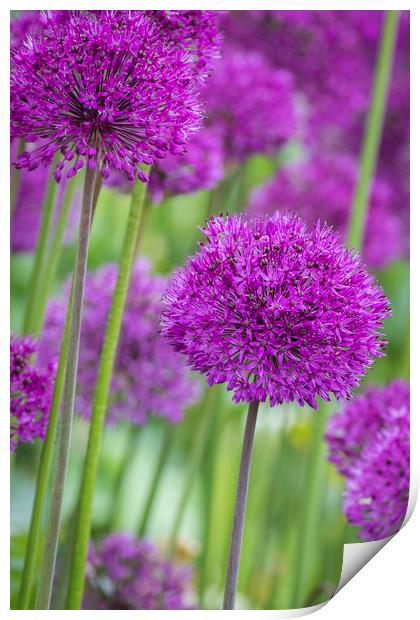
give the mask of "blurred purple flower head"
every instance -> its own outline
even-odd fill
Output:
[[[308,222],[324,221],[345,236],[351,211],[352,199],[358,176],[358,164],[350,155],[334,155],[314,156],[307,162],[290,164],[280,169],[274,177],[255,191],[251,199],[249,211],[250,215],[270,215],[277,210],[284,211],[292,209]],[[372,184],[364,243],[363,258],[371,268],[382,268],[402,254],[402,235],[400,221],[392,209],[393,193],[385,182],[375,179]]]
[[[10,440],[11,450],[15,451],[18,443],[32,443],[36,438],[44,439],[46,434],[51,399],[55,375],[55,363],[50,360],[44,369],[36,368],[31,360],[32,355],[36,353],[37,346],[32,337],[12,335],[10,343]]]
[[[326,435],[326,439],[329,446],[329,459],[336,467],[339,472],[345,475],[349,475],[353,467],[358,461],[364,448],[378,432],[386,427],[397,428],[406,423],[409,409],[409,387],[404,380],[396,380],[384,387],[368,387],[362,394],[357,396],[340,411],[330,419]]]
[[[194,605],[190,567],[177,565],[172,561],[165,559],[155,546],[146,539],[138,539],[127,533],[113,533],[96,545],[92,543],[89,550],[86,577],[86,588],[83,603],[83,609],[129,609],[162,610],[193,609]]]
[[[270,155],[277,152],[297,131],[298,119],[295,102],[293,77],[289,72],[271,67],[261,55],[255,52],[244,52],[225,48],[222,60],[216,64],[213,75],[202,95],[207,108],[207,124],[217,129],[223,137],[224,147],[227,158],[234,161],[241,161],[254,154],[259,153]]]
[[[12,252],[31,251],[35,246],[37,241],[43,203],[47,182],[49,172],[47,168],[41,167],[32,172],[23,170],[20,176],[19,185],[11,221],[11,246]]]
[[[42,15],[40,11],[25,10],[27,11],[21,11],[18,16],[12,16],[10,22],[10,44],[11,50],[18,48],[24,41],[28,35],[38,35],[42,30],[44,25],[42,19]]]
[[[112,167],[122,171],[132,180],[135,176],[147,180],[140,164],[150,164],[168,154],[181,152],[191,133],[198,128],[201,116],[201,106],[198,101],[196,66],[191,55],[170,39],[141,11],[122,11],[68,12],[64,24],[61,11],[43,14],[43,37],[28,37],[23,45],[12,52],[11,88],[12,136],[21,136],[28,142],[41,142],[40,147],[19,156],[17,166],[33,169],[40,165],[48,166],[57,152],[63,156],[55,172],[57,181],[64,175],[73,176],[85,165],[99,168],[105,178]]]
[[[159,333],[159,319],[163,306],[161,298],[167,279],[151,274],[148,262],[140,259],[135,262],[124,314],[114,370],[111,382],[107,423],[114,423],[122,419],[128,419],[137,424],[146,424],[150,414],[161,416],[174,424],[181,420],[185,407],[195,401],[199,394],[199,383],[194,380],[180,356],[176,354]],[[117,267],[111,264],[87,275],[82,326],[76,409],[84,417],[89,418],[106,324],[117,276]],[[67,295],[61,299],[51,300],[47,310],[45,323],[39,346],[39,360],[49,359],[57,353],[64,325],[67,302]]]
[[[327,227],[315,226],[309,229],[296,215],[275,213],[271,218],[247,219],[243,216],[213,217],[203,230],[208,242],[173,276],[165,295],[166,307],[163,314],[163,333],[176,350],[186,355],[190,366],[206,375],[209,385],[226,382],[228,390],[233,390],[233,401],[265,401],[268,397],[272,406],[291,401],[317,407],[316,396],[329,400],[331,392],[336,398],[348,398],[375,358],[381,355],[385,343],[380,333],[384,320],[390,313],[387,299],[372,275],[365,270],[359,257],[343,246],[337,234]]]

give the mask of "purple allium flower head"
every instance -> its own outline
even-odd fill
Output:
[[[41,167],[32,172],[26,170],[22,170],[14,208],[11,221],[11,248],[13,252],[28,251],[34,248],[37,240],[45,191],[49,172],[47,168]]]
[[[57,152],[63,156],[56,169],[57,181],[63,176],[65,166],[69,166],[66,176],[74,176],[82,166],[99,167],[105,178],[112,167],[121,170],[132,180],[136,175],[145,180],[145,173],[138,167],[142,164],[150,164],[168,154],[181,152],[190,134],[198,128],[201,115],[195,64],[191,55],[165,36],[153,22],[140,11],[125,11],[67,12],[66,21],[62,24],[62,12],[46,12],[42,37],[28,38],[12,55],[11,88],[12,136],[21,136],[28,142],[40,142],[39,147],[19,156],[17,166],[33,169],[40,164],[49,165]]]
[[[169,156],[154,167],[150,176],[149,189],[154,202],[160,202],[167,195],[174,195],[190,193],[195,191],[212,189],[224,176],[224,154],[221,137],[216,131],[209,128],[201,131],[194,135],[188,145],[185,154]]]
[[[361,528],[358,533],[359,537],[366,541],[379,540],[395,534],[401,527],[408,507],[410,476],[410,454],[408,409],[405,409],[405,424],[380,430],[370,441],[353,467],[346,484],[344,495],[344,512],[349,522]]]
[[[10,429],[10,438],[11,450],[15,451],[18,444],[23,442],[32,443],[36,438],[44,439],[46,434],[49,411],[55,375],[55,363],[50,361],[45,369],[35,368],[31,361],[31,357],[36,351],[36,343],[32,338],[12,335],[10,345],[10,412],[11,416]]]
[[[138,424],[145,424],[151,414],[162,416],[174,424],[182,419],[183,410],[197,398],[199,389],[198,382],[193,379],[182,359],[159,334],[159,318],[163,307],[161,298],[167,279],[151,274],[147,260],[137,260],[134,267],[124,314],[114,371],[111,382],[109,408],[107,416],[107,423],[113,423],[126,418]],[[85,417],[89,418],[106,324],[117,276],[117,266],[110,264],[87,276],[81,338],[76,411]],[[39,345],[39,360],[48,359],[57,352],[64,324],[68,295],[61,299],[51,301],[47,309],[45,324]],[[67,293],[70,287],[68,282]]]
[[[10,18],[10,46],[12,50],[20,46],[28,35],[34,36],[40,33],[43,28],[42,15],[40,11],[31,10],[22,11],[18,16]]]
[[[274,177],[255,191],[251,199],[249,211],[251,215],[270,215],[277,210],[286,211],[292,207],[305,221],[315,222],[319,219],[334,227],[337,231],[345,235],[352,206],[352,199],[358,176],[358,163],[351,156],[335,154],[314,157],[305,163],[290,164],[280,169]],[[373,268],[382,268],[402,254],[401,229],[400,221],[392,209],[393,194],[390,188],[385,182],[375,179],[372,183],[364,244],[363,257],[367,264]]]
[[[238,51],[226,48],[222,60],[216,64],[213,75],[203,95],[208,114],[208,125],[217,128],[223,137],[226,157],[235,161],[245,159],[255,153],[271,154],[277,151],[295,134],[297,127],[297,115],[294,96],[294,84],[292,75],[286,71],[270,67],[263,57],[257,53]]]
[[[86,588],[83,603],[83,609],[130,609],[163,610],[192,609],[194,605],[190,567],[177,565],[172,561],[165,559],[155,546],[146,539],[138,539],[127,533],[113,533],[96,545],[91,544],[88,556],[86,579]]]
[[[163,314],[163,333],[177,350],[186,355],[190,366],[206,375],[209,385],[226,382],[234,401],[264,401],[269,398],[271,406],[291,401],[317,407],[316,396],[329,400],[329,392],[338,398],[348,398],[375,357],[382,355],[384,342],[380,333],[384,320],[390,313],[387,299],[372,275],[365,270],[358,256],[343,246],[338,236],[329,227],[317,225],[309,229],[297,215],[276,213],[270,218],[248,219],[244,216],[212,217],[204,231],[208,242],[174,275],[165,295],[166,308]]]
[[[345,475],[350,475],[352,469],[359,460],[364,448],[377,433],[387,427],[400,428],[405,425],[408,420],[409,402],[409,387],[404,380],[396,380],[385,387],[368,387],[363,394],[357,396],[338,413],[330,418],[326,435],[329,448],[329,459],[336,467],[339,472]]]

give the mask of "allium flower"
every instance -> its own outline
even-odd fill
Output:
[[[83,604],[83,609],[122,609],[172,610],[193,608],[191,570],[185,566],[178,566],[171,561],[164,558],[154,545],[145,539],[137,539],[129,533],[113,533],[96,545],[91,544],[89,551],[86,578],[86,587]]]
[[[193,380],[181,357],[172,350],[159,333],[159,319],[162,308],[161,298],[166,282],[165,278],[152,275],[147,260],[138,260],[134,267],[123,319],[113,376],[111,382],[107,423],[114,423],[125,417],[138,424],[145,424],[151,414],[166,417],[172,424],[180,421],[185,407],[194,402],[198,395],[198,383]],[[76,411],[88,419],[91,414],[91,407],[106,324],[117,276],[117,266],[110,264],[87,276],[81,336]],[[39,360],[49,359],[58,349],[64,324],[67,302],[67,294],[63,299],[51,300],[47,310],[45,323],[39,346]]]
[[[187,148],[185,154],[169,156],[154,167],[150,176],[149,190],[154,202],[160,202],[167,195],[174,195],[190,193],[195,191],[212,189],[224,176],[224,155],[221,138],[218,133],[210,129],[204,129],[193,136]]]
[[[105,178],[112,167],[121,170],[132,180],[136,175],[145,181],[145,173],[138,167],[165,157],[169,153],[180,153],[190,134],[197,129],[201,115],[197,92],[196,65],[191,55],[166,37],[153,22],[140,11],[125,11],[67,12],[66,21],[62,24],[62,12],[46,12],[43,17],[45,24],[42,37],[30,38],[12,54],[11,84],[12,136],[21,136],[28,142],[40,142],[39,147],[20,156],[16,165],[33,169],[40,164],[49,165],[57,152],[63,156],[56,169],[56,179],[60,180],[67,164],[66,176],[73,176],[85,165],[99,168]]]
[[[330,419],[326,436],[329,447],[329,460],[334,463],[338,471],[345,475],[350,475],[353,466],[357,463],[364,448],[377,433],[387,427],[394,428],[399,428],[408,421],[409,399],[409,386],[403,380],[396,380],[385,387],[370,387],[346,405],[344,409]]]
[[[228,390],[233,390],[233,401],[265,401],[268,397],[272,406],[283,402],[296,401],[317,408],[316,396],[329,400],[329,392],[338,398],[348,398],[376,356],[381,356],[384,342],[379,332],[390,311],[382,290],[362,265],[359,257],[343,247],[338,236],[329,228],[318,225],[309,229],[295,214],[276,214],[270,218],[247,219],[243,216],[213,217],[203,230],[208,242],[174,275],[165,295],[166,308],[163,314],[163,332],[176,350],[186,355],[190,366],[206,375],[209,385],[226,382]]]
[[[277,211],[287,211],[292,207],[305,221],[315,222],[319,219],[333,227],[345,236],[351,211],[352,199],[358,176],[358,164],[351,156],[335,154],[315,157],[304,163],[290,164],[280,169],[274,177],[255,191],[251,199],[249,212],[253,215],[269,215]],[[364,243],[363,257],[367,264],[373,268],[383,268],[391,261],[401,255],[402,249],[400,221],[392,209],[393,197],[391,189],[385,182],[375,179],[372,184]]]
[[[15,451],[18,443],[32,443],[36,438],[44,439],[46,434],[49,411],[55,375],[55,364],[50,361],[45,369],[35,368],[31,361],[31,357],[36,351],[36,343],[32,338],[12,335],[10,345],[10,412],[11,416],[10,429],[10,440],[11,450]]]
[[[271,154],[279,149],[295,134],[298,122],[294,96],[294,84],[292,75],[286,71],[270,67],[262,56],[254,52],[240,52],[227,48],[221,61],[216,64],[213,76],[209,82],[203,96],[208,109],[208,125],[218,129],[223,137],[225,150],[227,158],[235,161],[244,159],[255,153]]]
[[[20,178],[18,191],[11,221],[11,248],[13,252],[28,251],[34,248],[37,240],[43,202],[49,173],[48,168],[41,167],[32,172],[22,171]]]
[[[406,423],[403,428],[399,426],[379,431],[370,441],[355,464],[347,481],[344,496],[344,513],[351,524],[362,527],[357,534],[363,539],[368,541],[382,539],[396,533],[401,527],[408,507],[410,476],[410,458],[408,409],[406,409]]]
[[[39,35],[43,30],[45,23],[43,20],[43,13],[39,11],[25,10],[26,11],[21,11],[19,15],[10,19],[10,44],[11,50],[17,49],[24,41],[28,35],[30,36]]]

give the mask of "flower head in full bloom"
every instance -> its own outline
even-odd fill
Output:
[[[315,222],[319,219],[334,227],[339,232],[345,235],[351,211],[352,199],[358,176],[358,162],[350,156],[337,154],[313,157],[306,162],[290,164],[281,168],[273,178],[255,191],[251,199],[249,211],[251,215],[269,215],[277,211],[287,211],[292,207],[305,221]],[[400,256],[402,252],[401,231],[400,221],[393,210],[393,194],[390,187],[383,181],[374,179],[371,187],[370,200],[364,241],[363,258],[371,268],[383,268],[392,260]]]
[[[91,544],[89,551],[86,576],[86,588],[83,603],[83,609],[127,609],[162,610],[193,609],[193,600],[191,570],[186,566],[180,566],[169,560],[165,559],[152,543],[145,539],[137,539],[129,533],[114,533],[96,544]]]
[[[198,397],[198,384],[192,377],[180,356],[172,350],[159,333],[159,319],[162,308],[161,298],[167,279],[151,274],[148,261],[138,260],[134,266],[124,314],[114,370],[111,382],[107,422],[112,423],[126,418],[138,424],[145,424],[151,414],[161,416],[173,423],[180,422],[185,408]],[[86,418],[90,417],[92,400],[106,324],[117,276],[117,266],[110,264],[87,276],[81,337],[77,392],[76,411]],[[44,328],[39,342],[39,360],[48,359],[57,352],[64,326],[67,302],[65,298],[52,300],[48,306]]]
[[[294,84],[292,75],[287,71],[271,67],[262,56],[255,52],[244,52],[226,48],[222,60],[218,62],[203,94],[207,109],[207,124],[211,127],[216,127],[223,137],[225,151],[227,159],[241,161],[254,154],[260,153],[269,155],[276,152],[296,133],[298,121],[294,95]]]
[[[18,444],[23,442],[32,443],[36,438],[44,439],[47,430],[48,418],[55,373],[55,363],[50,361],[45,369],[35,368],[30,358],[36,353],[36,343],[32,338],[12,335],[10,345],[10,412],[11,416],[10,435],[11,450],[15,451]]]
[[[27,142],[37,142],[37,148],[20,154],[16,165],[33,169],[40,164],[50,165],[56,153],[62,157],[57,166],[55,179],[59,180],[63,175],[72,176],[85,165],[100,169],[105,178],[112,167],[123,172],[132,180],[137,175],[142,181],[146,178],[140,164],[149,165],[168,154],[181,152],[191,133],[198,128],[201,117],[195,64],[191,55],[162,33],[157,25],[141,11],[69,11],[63,22],[62,11],[45,13],[42,36],[28,37],[22,45],[13,51],[11,77],[11,131],[13,137],[20,136]]]
[[[384,320],[389,314],[388,301],[372,275],[365,270],[359,257],[343,246],[338,236],[330,228],[317,225],[309,229],[297,215],[276,213],[270,218],[248,219],[244,216],[212,217],[204,231],[208,242],[173,276],[165,296],[166,307],[163,316],[163,333],[176,350],[186,355],[191,367],[206,375],[209,385],[226,382],[234,401],[265,401],[268,397],[272,405],[293,401],[317,408],[316,396],[329,400],[331,393],[338,398],[347,398],[376,356],[381,356],[384,343],[380,333]]]

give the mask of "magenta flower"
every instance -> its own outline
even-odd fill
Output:
[[[272,154],[276,152],[296,133],[298,122],[294,96],[294,86],[293,77],[289,72],[271,67],[262,56],[254,52],[240,52],[226,47],[222,60],[216,64],[213,75],[203,95],[207,107],[208,125],[217,129],[223,137],[226,158],[236,161],[245,159],[254,153]]]
[[[49,361],[45,369],[36,368],[31,360],[37,349],[35,341],[30,337],[12,335],[10,343],[10,440],[11,450],[15,451],[18,443],[32,443],[36,438],[44,439],[46,434],[51,399],[55,375],[55,364]]]
[[[364,269],[358,256],[343,247],[337,234],[327,227],[315,226],[309,229],[295,214],[276,214],[270,218],[247,219],[243,216],[213,217],[203,230],[208,242],[173,276],[165,295],[166,308],[163,314],[163,333],[176,350],[186,355],[190,367],[206,375],[209,385],[226,382],[234,401],[264,401],[269,398],[271,406],[291,401],[317,407],[316,396],[329,400],[331,392],[336,398],[348,398],[376,356],[381,356],[385,342],[380,334],[384,319],[390,314],[387,298],[371,274]]]
[[[249,211],[251,215],[269,215],[277,211],[288,211],[291,207],[306,221],[314,223],[319,219],[332,226],[344,236],[348,227],[353,195],[358,175],[358,163],[350,156],[337,154],[315,157],[304,163],[290,164],[280,169],[274,177],[255,191],[251,199]],[[382,268],[402,254],[402,234],[400,220],[393,211],[393,194],[390,188],[385,182],[375,179],[372,183],[364,243],[363,257],[367,264],[373,268]]]
[[[12,136],[21,136],[28,142],[38,142],[38,148],[22,154],[17,161],[18,166],[33,169],[40,164],[50,165],[56,152],[63,156],[55,172],[57,181],[63,176],[64,168],[69,166],[65,174],[72,177],[85,165],[99,168],[105,178],[111,168],[123,171],[131,180],[136,176],[145,181],[145,173],[139,168],[141,164],[150,164],[170,153],[181,152],[191,133],[197,129],[202,114],[197,92],[196,67],[191,56],[163,34],[153,22],[140,11],[124,11],[68,12],[63,24],[61,11],[47,13],[42,37],[30,38],[12,54],[11,89],[11,110]]]
[[[83,603],[83,609],[125,609],[164,610],[193,609],[194,600],[190,567],[177,565],[173,562],[164,558],[154,545],[146,539],[137,539],[129,533],[114,533],[96,544],[91,544],[89,551],[86,578],[86,588]]]
[[[199,385],[193,379],[180,356],[176,354],[159,333],[159,318],[163,307],[161,297],[166,284],[165,278],[152,275],[147,260],[138,260],[134,266],[120,336],[115,366],[111,383],[107,423],[114,423],[122,419],[128,419],[137,424],[146,424],[149,416],[153,414],[164,417],[172,423],[179,423],[186,407],[196,400],[199,394]],[[91,414],[92,400],[107,319],[117,276],[117,266],[110,264],[87,276],[81,337],[77,392],[76,411],[88,419]],[[57,352],[64,325],[67,302],[67,295],[60,299],[51,300],[47,310],[45,323],[39,346],[39,361],[47,360]]]
[[[35,247],[37,240],[43,202],[47,184],[48,174],[48,168],[41,167],[32,172],[26,171],[22,171],[18,190],[11,221],[11,248],[13,252],[30,251]]]

